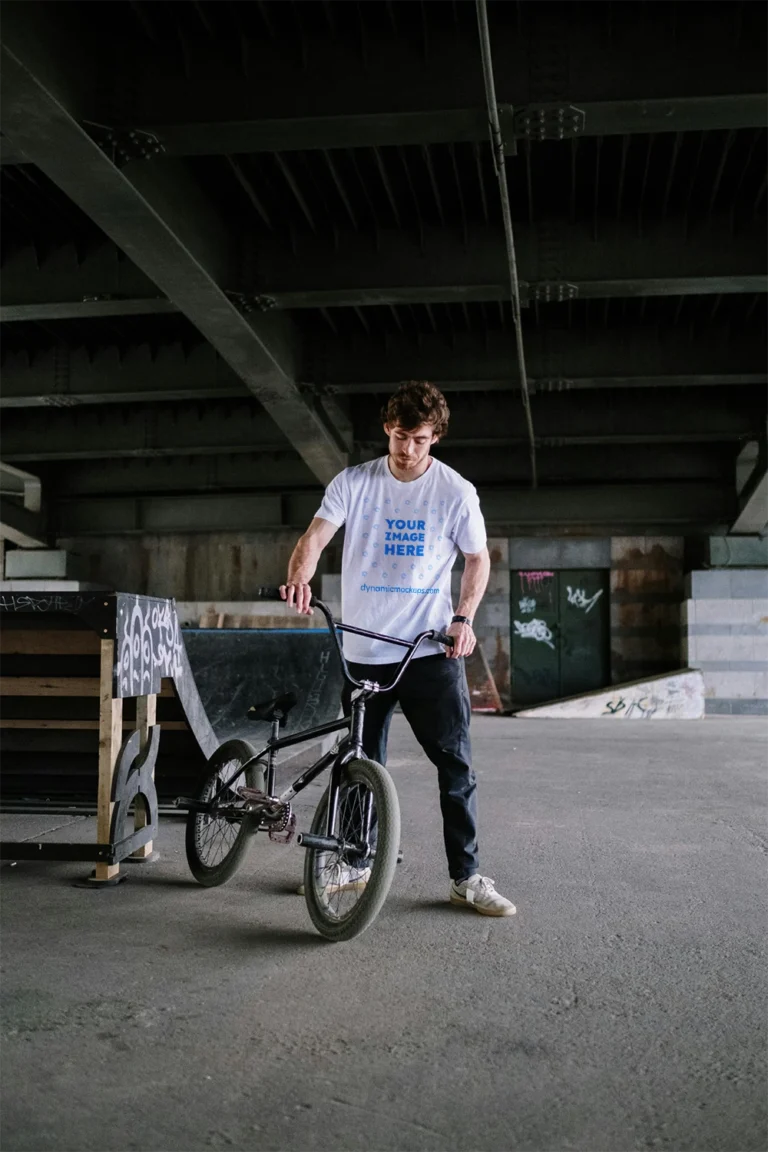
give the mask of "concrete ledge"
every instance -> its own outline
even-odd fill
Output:
[[[705,713],[703,676],[698,670],[686,669],[681,671],[634,681],[522,710],[515,713],[518,718],[587,719],[597,718],[644,719],[702,719]]]
[[[716,699],[710,698],[705,700],[705,712],[707,716],[711,715],[756,716],[768,716],[768,699],[747,699],[743,698],[723,699]]]
[[[705,571],[693,571],[686,576],[686,598],[698,600],[720,599],[737,600],[768,598],[768,569],[713,569]]]

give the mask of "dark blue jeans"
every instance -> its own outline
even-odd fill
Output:
[[[395,705],[398,701],[413,732],[425,753],[437,769],[445,848],[451,878],[458,881],[479,871],[477,831],[476,777],[472,768],[469,729],[471,708],[463,659],[449,659],[441,654],[414,659],[395,692],[375,696],[366,703],[363,742],[365,755],[382,764],[386,764],[388,732]],[[398,664],[380,664],[370,665],[349,663],[350,672],[358,680],[369,679],[385,684],[392,680]],[[351,690],[345,685],[343,700],[346,712],[349,706]]]

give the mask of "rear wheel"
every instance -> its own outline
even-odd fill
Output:
[[[347,839],[360,839],[367,807],[373,819],[374,833],[370,839],[368,853],[365,857],[344,850],[330,851],[310,848],[306,850],[304,874],[305,899],[311,919],[322,936],[334,942],[346,941],[362,933],[376,918],[387,896],[395,871],[400,840],[400,810],[395,786],[388,772],[374,761],[355,760],[344,766],[339,793],[338,815],[332,835]],[[314,835],[325,835],[327,830],[328,791],[316,809],[311,829]]]
[[[209,760],[195,795],[200,802],[207,803],[223,788],[216,806],[226,806],[231,812],[226,816],[215,811],[210,813],[188,812],[186,827],[186,855],[192,874],[199,883],[205,886],[217,886],[226,882],[243,862],[256,827],[254,819],[245,814],[245,802],[239,798],[237,790],[242,784],[263,789],[263,771],[258,763],[238,775],[240,768],[255,755],[255,751],[248,742],[234,738],[222,744]]]

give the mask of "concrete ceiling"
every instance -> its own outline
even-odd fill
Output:
[[[523,303],[523,332],[539,463],[539,490],[531,493],[498,191],[490,152],[474,3],[467,0],[394,2],[218,2],[3,3],[0,163],[3,458],[42,475],[53,534],[297,526],[316,508],[318,488],[342,467],[379,450],[378,411],[389,390],[406,378],[432,378],[447,391],[454,424],[438,454],[478,484],[490,524],[519,531],[721,531],[740,521],[734,462],[746,443],[766,439],[766,124],[765,6],[752,3],[489,3],[489,14]]]

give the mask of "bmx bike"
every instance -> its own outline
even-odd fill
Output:
[[[176,806],[187,809],[186,854],[194,878],[205,887],[224,884],[242,864],[255,832],[266,831],[271,840],[288,844],[295,834],[296,820],[290,802],[325,770],[330,769],[329,783],[314,814],[309,832],[299,832],[296,842],[305,849],[304,892],[309,915],[320,935],[333,942],[347,941],[363,932],[375,920],[389,892],[398,858],[400,839],[400,808],[394,782],[383,766],[365,757],[362,742],[366,701],[376,694],[394,691],[423,641],[433,640],[451,647],[454,639],[436,630],[422,631],[412,642],[336,622],[325,604],[313,597],[311,604],[325,616],[344,679],[352,690],[349,712],[337,720],[280,737],[290,709],[298,702],[294,693],[285,693],[249,710],[250,719],[271,723],[271,735],[265,746],[257,752],[247,740],[233,739],[224,742],[210,758],[195,796],[177,798]],[[338,633],[349,632],[407,649],[390,684],[356,680],[349,671]],[[348,733],[279,795],[275,795],[276,756],[280,750],[346,729]],[[278,588],[259,588],[258,600],[281,600]]]

